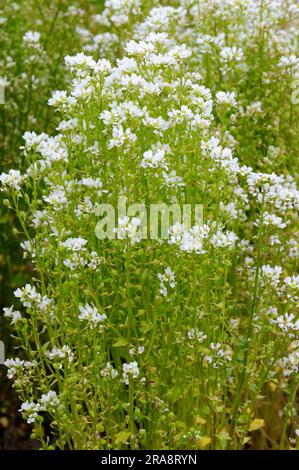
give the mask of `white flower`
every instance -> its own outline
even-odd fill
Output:
[[[139,242],[142,238],[141,225],[141,219],[136,217],[132,217],[124,216],[118,220],[118,227],[114,229],[118,239],[123,239],[121,240],[129,239],[132,244]]]
[[[108,74],[111,70],[112,69],[110,61],[105,59],[99,59],[98,61],[93,68],[96,73],[103,74],[103,75]]]
[[[8,368],[7,375],[9,379],[11,379],[18,375],[24,373],[22,372],[28,368],[35,367],[37,362],[25,361],[18,358],[14,358],[16,359],[7,359],[4,363],[4,365]]]
[[[26,307],[31,307],[35,304],[40,303],[42,299],[41,294],[37,292],[35,286],[31,286],[30,284],[26,284],[25,287],[21,288],[22,289],[18,288],[14,293],[15,297],[20,299],[20,300],[23,304]]]
[[[279,67],[284,68],[299,67],[299,58],[297,57],[293,54],[289,55],[291,56],[284,56],[280,58],[278,65]]]
[[[26,418],[28,424],[31,424],[35,422],[38,417],[38,412],[40,411],[41,407],[39,403],[36,403],[27,401],[23,403],[22,403],[21,407],[19,410]]]
[[[118,70],[121,72],[133,72],[138,71],[138,68],[136,60],[132,58],[124,57],[121,59],[117,58],[116,61]]]
[[[287,225],[287,223],[282,221],[284,220],[280,217],[275,215],[276,214],[271,214],[267,212],[264,213],[264,218],[263,218],[265,226],[271,226],[279,228],[285,228]]]
[[[210,364],[212,364],[214,368],[218,368],[222,366],[228,361],[228,362],[232,361],[232,353],[230,349],[226,346],[222,346],[219,342],[217,343],[211,343],[210,345],[211,355],[207,355],[205,356],[205,360]]]
[[[53,316],[53,310],[54,300],[49,298],[46,296],[41,296],[41,294],[37,292],[35,286],[31,286],[30,284],[26,284],[25,287],[19,288],[14,292],[15,297],[20,299],[21,303],[28,308],[38,308],[39,312],[45,315]]]
[[[129,354],[132,356],[134,356],[136,353],[140,355],[143,354],[145,348],[143,347],[145,346],[140,346],[137,348],[137,352],[135,348],[131,348],[129,351]]]
[[[288,377],[293,374],[298,374],[299,370],[299,351],[297,350],[291,352],[288,356],[284,357],[278,361],[278,364],[282,369],[284,376]]]
[[[284,283],[287,287],[296,291],[297,289],[299,292],[299,275],[293,275],[288,277],[287,276],[284,280]]]
[[[187,48],[185,44],[181,44],[183,45],[173,47],[170,51],[169,54],[175,58],[177,60],[181,60],[189,58],[192,54],[192,50],[188,48]]]
[[[112,367],[111,363],[109,362],[106,363],[106,368],[102,369],[101,371],[101,375],[104,377],[109,377],[113,379],[117,377],[118,375],[118,371]]]
[[[90,188],[101,189],[103,185],[102,184],[101,180],[98,178],[85,177],[80,181],[79,182],[80,185],[85,186]]]
[[[61,347],[63,348],[59,348],[55,346],[51,351],[45,351],[45,356],[49,358],[51,360],[62,360],[67,358],[69,362],[72,362],[74,357],[72,350],[66,345],[65,345]]]
[[[299,320],[295,320],[295,315],[291,314],[284,314],[286,315],[281,315],[279,316],[275,319],[270,322],[273,324],[277,324],[277,326],[283,331],[281,332],[287,333],[290,338],[296,337],[295,336],[294,332],[295,334],[299,329]]]
[[[0,183],[3,185],[4,189],[13,188],[16,190],[20,190],[21,188],[20,184],[21,184],[24,178],[21,174],[19,170],[15,170],[11,169],[8,173],[2,173],[0,176]]]
[[[68,69],[70,70],[74,70],[79,69],[77,70],[87,69],[89,68],[94,69],[96,66],[96,61],[90,56],[88,56],[83,53],[79,53],[74,56],[69,56],[68,54],[65,58],[65,63]]]
[[[52,409],[59,405],[59,399],[55,391],[50,391],[47,393],[42,395],[40,399],[40,409],[43,411],[51,410]]]
[[[67,102],[67,92],[64,90],[60,91],[56,91],[52,93],[52,97],[48,100],[48,104],[51,106],[57,107],[63,103]]]
[[[26,43],[31,43],[35,44],[39,42],[40,38],[40,33],[31,31],[29,31],[25,33],[23,37],[23,42]]]
[[[31,150],[33,147],[41,144],[41,142],[46,140],[50,137],[47,134],[43,133],[38,135],[34,132],[26,131],[23,136],[23,138],[25,141],[25,146],[20,148],[22,149]]]
[[[21,313],[18,311],[14,311],[13,308],[14,308],[13,306],[9,308],[3,308],[4,316],[5,317],[11,319],[11,325],[13,325],[20,321],[22,318]]]
[[[192,120],[194,116],[192,110],[185,105],[182,105],[180,109],[174,109],[168,112],[168,115],[170,119],[173,124],[181,124],[185,121]]]
[[[97,253],[98,252],[92,251],[90,254],[90,260],[88,264],[88,267],[93,270],[97,270],[101,263],[101,259]]]
[[[169,233],[170,236],[169,241],[170,244],[175,244],[179,245],[180,250],[190,253],[194,252],[198,254],[203,254],[206,252],[204,248],[204,243],[208,236],[211,229],[206,225],[194,225],[191,229],[187,230],[183,224],[177,223],[170,228]]]
[[[125,47],[125,51],[130,55],[136,55],[136,56],[140,55],[142,56],[155,51],[155,47],[153,43],[144,41],[137,42],[133,40],[132,40],[127,43]]]
[[[144,168],[150,167],[151,168],[158,168],[156,167],[166,168],[165,156],[165,152],[163,149],[159,149],[155,152],[152,151],[154,150],[149,150],[144,153],[141,165]]]
[[[38,417],[38,413],[41,411],[52,411],[59,403],[59,399],[55,391],[49,391],[48,393],[41,396],[40,403],[31,402],[27,401],[22,404],[20,410],[26,418],[28,424],[34,423]]]
[[[203,332],[198,329],[195,329],[193,328],[187,331],[187,335],[189,340],[195,340],[199,343],[201,343],[208,337]]]
[[[139,374],[139,370],[138,365],[136,361],[134,361],[132,362],[123,364],[123,379],[124,383],[128,385],[129,383],[129,379],[132,378],[137,378]]]
[[[236,95],[234,92],[226,92],[220,91],[216,93],[216,99],[218,103],[223,104],[229,105],[233,107],[235,107],[237,106]]]
[[[54,209],[58,209],[67,204],[68,201],[64,189],[58,189],[49,194],[49,196],[45,196],[43,197],[44,201],[49,203],[50,205],[54,206]]]
[[[165,297],[167,297],[169,293],[168,292],[168,288],[174,289],[176,286],[175,274],[174,273],[169,266],[164,271],[164,273],[158,273],[158,278],[160,281],[160,288],[159,292]]]
[[[235,46],[231,47],[223,47],[220,52],[220,57],[224,63],[228,63],[234,61],[239,62],[241,61],[243,56],[243,52],[241,48],[238,48]]]
[[[230,219],[237,220],[240,215],[240,211],[236,208],[236,204],[233,202],[229,203],[226,205],[222,202],[220,202],[220,209],[224,212],[229,215]]]
[[[170,122],[164,119],[160,116],[156,118],[154,118],[146,114],[142,121],[145,126],[151,128],[155,134],[161,135],[161,137],[164,133],[170,126]]]
[[[90,322],[91,326],[94,327],[105,320],[107,318],[106,314],[100,314],[98,310],[95,306],[86,303],[84,307],[83,306],[79,306],[80,313],[79,316],[79,320],[83,321],[87,321]]]
[[[164,179],[167,186],[171,188],[174,188],[179,186],[183,186],[183,179],[181,176],[177,176],[176,171],[174,170],[169,173],[167,173],[164,171],[163,170],[162,175]]]
[[[83,237],[79,237],[77,238],[69,238],[65,241],[61,243],[61,246],[65,248],[70,251],[75,252],[81,252],[85,250],[85,247],[88,242],[87,240],[82,238]]]
[[[219,229],[216,234],[213,235],[211,239],[211,243],[214,247],[219,248],[233,248],[235,245],[238,238],[235,233],[231,231],[223,232]]]
[[[127,128],[124,132],[122,125],[118,125],[120,126],[114,126],[112,130],[112,139],[109,140],[108,145],[108,149],[111,149],[115,147],[120,147],[124,145],[125,143],[129,144],[135,142],[137,138],[136,135],[131,132],[130,128]]]
[[[66,120],[61,121],[56,129],[59,131],[60,131],[64,132],[68,130],[73,130],[77,128],[78,126],[78,119],[76,118],[72,119]],[[48,104],[50,104],[49,102]]]
[[[263,281],[268,281],[274,288],[277,287],[280,281],[280,277],[282,273],[282,267],[280,266],[276,266],[272,268],[270,265],[263,265],[261,268],[261,272],[263,277]]]

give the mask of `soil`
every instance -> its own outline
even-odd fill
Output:
[[[32,430],[30,426],[23,420],[18,410],[20,407],[20,403],[11,385],[11,382],[5,377],[6,369],[3,365],[0,365],[0,450],[32,450],[37,449],[39,445],[37,441],[32,440],[30,437]]]

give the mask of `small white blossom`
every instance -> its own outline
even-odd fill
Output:
[[[86,303],[84,307],[83,306],[79,306],[79,312],[80,310],[79,319],[82,321],[87,321],[94,327],[102,322],[107,318],[106,314],[100,314],[97,308],[87,303]]]
[[[86,244],[88,243],[87,240],[80,237],[76,238],[69,238],[65,241],[61,243],[61,246],[65,248],[70,251],[77,252],[84,251]]]
[[[10,319],[11,321],[12,326],[22,320],[21,312],[17,311],[12,310],[15,308],[12,306],[8,308],[3,308],[4,316],[5,317]]]
[[[3,188],[2,190],[6,190],[12,188],[16,190],[20,190],[21,188],[20,184],[21,184],[24,179],[24,178],[18,170],[10,170],[9,173],[2,173],[0,176],[0,183],[2,184]]]
[[[235,107],[237,106],[236,95],[234,92],[223,92],[221,91],[216,93],[216,99],[219,104],[223,104]]]
[[[118,239],[123,239],[121,240],[129,239],[132,244],[139,242],[142,238],[141,224],[141,220],[136,217],[132,217],[124,216],[118,220],[118,227],[114,229]]]
[[[109,377],[113,379],[117,377],[118,375],[118,371],[112,367],[111,363],[109,362],[106,363],[106,368],[102,369],[101,371],[101,375],[104,377]]]
[[[160,273],[159,272],[158,277],[160,281],[160,289],[159,291],[164,297],[168,297],[169,294],[168,289],[174,289],[176,286],[175,274],[174,273],[169,266],[164,271],[164,273]]]
[[[134,379],[138,377],[139,373],[138,363],[135,361],[132,362],[123,364],[123,379],[124,383],[128,385],[129,383],[129,379],[132,378]]]
[[[25,33],[23,37],[23,42],[26,43],[31,43],[35,44],[39,42],[40,40],[40,33],[31,31],[29,31]]]

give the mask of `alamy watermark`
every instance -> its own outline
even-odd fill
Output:
[[[5,92],[6,80],[0,77],[0,105],[3,104],[5,104]]]
[[[127,206],[127,197],[120,196],[118,199],[117,208],[108,203],[98,205],[95,214],[102,219],[96,225],[95,233],[97,237],[102,240],[107,239],[124,239],[128,236],[137,240],[146,239],[156,240],[161,239],[169,239],[169,231],[171,227],[177,224],[184,224],[184,229],[188,230],[195,226],[203,226],[203,204],[181,204],[175,203],[171,204],[161,203],[153,204],[135,203]]]
[[[293,105],[295,105],[299,104],[299,69],[294,75],[292,83],[292,90],[291,101]]]
[[[3,341],[0,341],[0,364],[4,364],[5,360],[5,346]]]

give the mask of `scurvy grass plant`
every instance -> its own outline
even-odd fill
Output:
[[[256,433],[260,433],[259,448],[298,448],[297,396],[299,363],[298,276],[298,153],[295,136],[298,131],[298,108],[294,103],[293,79],[298,70],[298,10],[296,2],[280,0],[256,1],[216,0],[168,2],[150,9],[146,3],[134,1],[107,1],[103,14],[96,19],[105,26],[100,39],[86,34],[85,52],[64,58],[72,81],[66,89],[54,92],[49,101],[60,117],[56,135],[25,132],[23,152],[27,167],[22,171],[12,170],[0,176],[3,191],[10,192],[10,206],[19,220],[24,256],[32,259],[35,272],[31,283],[15,290],[17,306],[6,308],[4,314],[14,324],[20,357],[7,360],[8,374],[23,401],[21,411],[44,448],[105,449],[117,448],[146,449],[240,449],[254,445]],[[205,223],[188,227],[182,222],[171,225],[168,240],[143,238],[139,234],[140,213],[118,219],[113,238],[98,239],[99,204],[109,204],[117,209],[119,195],[127,198],[129,204],[203,204]],[[117,32],[122,35],[117,48],[109,48],[109,39]],[[51,424],[51,436],[45,435],[43,422]],[[97,43],[104,47],[99,57]],[[107,47],[107,58],[101,55]]]
[[[67,54],[73,53],[82,47],[83,42],[80,32],[86,21],[88,10],[92,10],[92,4],[76,0],[71,5],[64,0],[56,0],[51,2],[35,0],[25,0],[12,1],[2,0],[0,6],[0,88],[5,87],[5,105],[0,104],[0,172],[13,167],[18,169],[22,168],[23,160],[19,148],[22,143],[22,136],[26,130],[54,132],[56,120],[54,114],[46,104],[53,88],[65,86],[66,78],[63,57]],[[16,237],[13,230],[14,221],[3,208],[1,197],[0,224],[0,302],[2,306],[12,283],[20,282],[24,275],[24,265],[16,255],[17,249]]]

